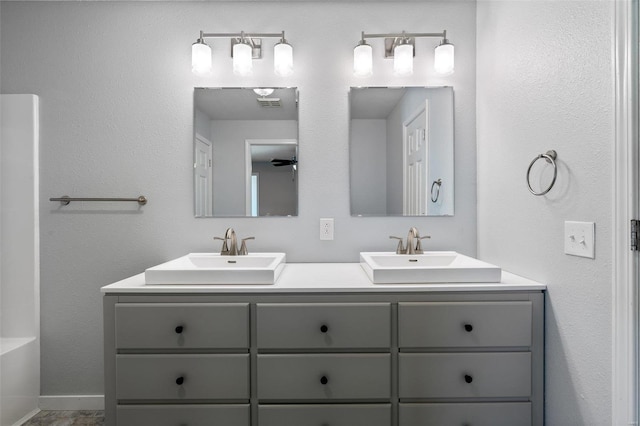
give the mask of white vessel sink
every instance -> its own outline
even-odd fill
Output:
[[[175,285],[186,284],[217,285],[256,284],[274,284],[285,265],[286,258],[285,253],[255,253],[239,256],[228,256],[215,253],[192,253],[187,255],[147,269],[145,273],[145,283],[154,285],[163,284]]]
[[[393,252],[360,252],[360,263],[372,282],[383,284],[432,283],[461,283],[484,282],[501,282],[501,268],[491,264],[451,251],[434,251],[415,255],[400,255]]]

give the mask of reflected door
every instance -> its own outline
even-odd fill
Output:
[[[212,143],[208,140],[200,135],[196,135],[195,148],[195,160],[194,164],[195,174],[195,217],[212,216]]]
[[[411,118],[403,123],[403,215],[427,215],[427,196],[426,185],[428,157],[428,101],[427,101],[411,115]]]

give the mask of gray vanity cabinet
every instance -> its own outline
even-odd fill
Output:
[[[279,293],[117,294],[105,294],[105,382],[106,426],[462,426],[543,426],[543,291],[477,292],[407,292],[309,293],[283,292]]]

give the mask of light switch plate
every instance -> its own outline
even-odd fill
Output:
[[[585,222],[565,221],[564,232],[564,250],[565,254],[595,259],[595,222]]]

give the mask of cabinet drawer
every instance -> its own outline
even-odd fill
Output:
[[[257,304],[257,347],[267,349],[294,348],[385,348],[390,346],[390,303],[351,303],[321,304],[312,303],[308,304]]]
[[[327,425],[336,426],[391,426],[391,404],[343,404],[339,405],[325,404],[315,405],[260,405],[258,411],[258,426],[323,426]]]
[[[476,426],[531,426],[531,403],[524,403],[511,402],[509,403],[449,403],[427,404],[400,404],[399,413],[399,426],[423,426],[427,425],[448,426],[459,426],[463,425]]]
[[[532,324],[532,305],[530,301],[515,302],[445,302],[399,303],[399,347],[527,347],[531,346]]]
[[[174,426],[178,425],[201,426],[250,426],[250,410],[248,404],[240,404],[236,405],[122,405],[117,407],[117,426]]]
[[[115,311],[116,321],[116,347],[120,349],[211,348],[247,348],[249,344],[249,324],[248,303],[230,304],[188,303],[157,303],[155,304],[118,304]]]
[[[171,399],[177,400],[208,399],[249,399],[249,354],[224,354],[208,355],[199,354],[197,355],[116,355],[116,399],[121,400],[129,399],[136,400]]]
[[[406,399],[415,398],[451,398],[466,397],[470,398],[485,397],[529,397],[531,393],[531,355],[528,351],[520,353],[475,353],[399,354],[399,396]]]
[[[325,354],[317,355],[297,354],[295,355],[258,355],[257,395],[260,400],[328,400],[351,399],[388,399],[390,395],[390,354]]]

